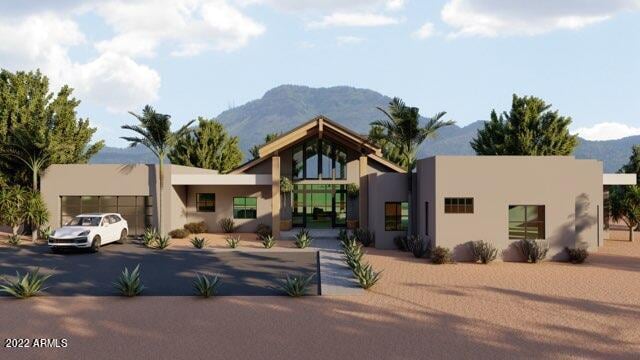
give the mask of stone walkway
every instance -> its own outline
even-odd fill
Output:
[[[319,256],[321,279],[321,295],[360,295],[365,292],[359,285],[355,279],[351,270],[342,259],[342,253],[340,249],[338,240],[334,238],[314,238],[313,243],[313,248],[319,250]]]

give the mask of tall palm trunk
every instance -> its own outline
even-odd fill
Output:
[[[32,167],[32,190],[35,192],[39,191],[38,190],[38,179],[39,167],[37,164],[33,164]],[[32,239],[32,243],[36,244],[37,238],[38,227],[34,224],[30,224],[32,233],[31,235]]]

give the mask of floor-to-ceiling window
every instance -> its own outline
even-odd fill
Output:
[[[292,215],[293,225],[298,227],[319,228],[324,228],[341,227],[346,225],[346,215],[347,211],[346,190],[345,185],[323,184],[297,184],[294,186],[293,199],[293,213]]]
[[[292,165],[292,175],[294,180],[315,179],[331,180],[335,179],[337,180],[346,179],[346,172],[347,156],[345,150],[336,144],[326,139],[311,139],[293,148]]]

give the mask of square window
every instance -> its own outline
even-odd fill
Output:
[[[257,219],[257,197],[234,197],[233,204],[233,214],[234,218],[239,219]]]
[[[474,198],[445,198],[445,213],[452,214],[474,214]]]
[[[215,193],[198,193],[196,196],[196,206],[197,212],[215,212]]]

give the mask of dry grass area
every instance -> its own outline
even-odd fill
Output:
[[[127,358],[314,359],[350,358],[364,359],[489,358],[552,358],[637,359],[640,352],[640,243],[608,242],[598,254],[592,255],[583,266],[550,262],[539,264],[514,263],[433,265],[404,253],[369,249],[367,259],[378,269],[384,269],[384,277],[375,289],[361,296],[292,298],[280,297],[225,297],[206,300],[190,297],[146,297],[127,299],[109,297],[39,298],[27,300],[0,299],[1,337],[69,338],[69,347],[65,349],[0,349],[0,358]]]
[[[230,234],[218,233],[206,233],[204,234],[194,234],[182,239],[171,239],[171,247],[174,248],[193,248],[193,246],[190,242],[193,237],[202,237],[206,239],[207,243],[206,248],[221,249],[227,249],[230,247],[225,239],[229,236],[238,236],[241,238],[238,249],[265,249],[255,233],[234,233]],[[291,249],[296,248],[292,241],[284,240],[282,241],[277,241],[276,244],[272,249]]]

